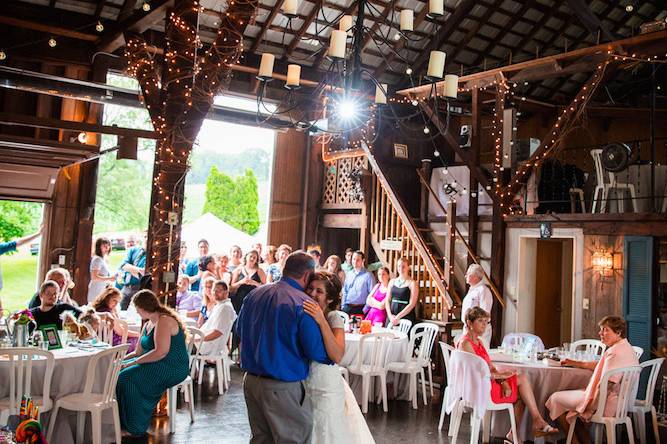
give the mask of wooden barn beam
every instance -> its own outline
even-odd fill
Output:
[[[250,53],[255,53],[257,50],[267,30],[273,21],[280,11],[284,0],[277,0],[271,11],[261,26],[259,33],[255,37],[253,42],[249,50]]]
[[[0,24],[8,26],[36,31],[51,35],[64,37],[91,42],[98,42],[100,38],[98,35],[90,34],[58,26],[27,20],[11,17],[4,15],[0,15]]]
[[[594,37],[598,38],[598,32],[600,32],[603,38],[608,41],[613,41],[615,38],[603,25],[600,20],[590,8],[587,1],[581,0],[566,0],[569,6],[579,20]],[[611,2],[612,5],[615,2]]]
[[[311,24],[315,21],[317,17],[322,4],[322,0],[318,0],[312,4],[312,8],[307,17],[303,18],[303,24],[302,26],[293,37],[285,53],[285,57],[288,58],[291,56],[295,49],[298,45],[300,41],[306,33]]]
[[[98,46],[98,51],[112,53],[118,49],[125,45],[124,33],[130,31],[141,34],[154,24],[159,21],[165,18],[167,10],[174,5],[174,0],[153,0],[151,3],[151,10],[147,12],[141,10],[136,12],[126,19],[117,23],[103,36],[102,40]]]

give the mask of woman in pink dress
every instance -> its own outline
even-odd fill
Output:
[[[387,294],[388,284],[390,280],[390,270],[386,267],[381,267],[377,272],[378,282],[372,289],[366,300],[366,304],[370,309],[365,318],[366,320],[370,320],[373,325],[376,323],[380,323],[384,326],[386,319],[385,301]]]
[[[593,370],[593,374],[585,390],[569,390],[557,392],[551,395],[546,404],[552,419],[558,419],[566,434],[578,415],[586,421],[595,413],[599,391],[599,385],[603,375],[608,371],[620,368],[639,365],[635,352],[626,338],[627,327],[625,320],[618,316],[607,316],[598,323],[600,340],[607,348],[598,362],[587,362],[564,359],[561,365]],[[605,416],[611,416],[615,410],[617,398],[617,388],[611,386],[605,407]],[[580,443],[590,443],[590,437],[586,430],[581,427],[575,427],[575,439]],[[610,381],[616,386],[620,381],[620,374],[618,379]]]
[[[559,432],[549,425],[542,417],[536,402],[532,387],[523,374],[518,374],[513,371],[500,371],[493,365],[481,339],[485,332],[491,315],[480,307],[476,306],[467,311],[465,322],[468,329],[466,334],[461,337],[457,345],[457,349],[480,356],[489,366],[491,377],[491,399],[494,404],[509,403],[514,404],[515,415],[517,424],[521,423],[523,412],[527,408],[532,420],[534,438],[538,438]],[[510,432],[507,436],[507,440],[516,443],[520,442],[518,437],[512,437]]]

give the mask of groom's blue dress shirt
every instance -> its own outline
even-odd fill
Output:
[[[289,382],[307,379],[310,361],[331,364],[325,350],[320,329],[314,319],[303,310],[303,302],[309,298],[297,282],[284,276],[280,281],[259,287],[250,292],[244,301],[237,320],[237,330],[241,343],[241,368],[251,374]]]

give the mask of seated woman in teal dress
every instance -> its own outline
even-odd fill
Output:
[[[155,294],[148,290],[141,290],[133,298],[133,302],[139,315],[145,322],[140,340],[134,352],[127,355],[117,383],[116,395],[119,406],[121,424],[125,435],[136,436],[144,435],[149,426],[153,411],[165,391],[169,388],[183,381],[189,373],[189,361],[186,344],[186,329],[175,311],[161,304]]]

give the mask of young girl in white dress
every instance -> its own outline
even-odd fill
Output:
[[[374,440],[354,396],[350,388],[341,375],[340,369],[337,363],[342,359],[345,349],[344,321],[335,309],[340,302],[341,283],[338,277],[328,272],[316,272],[313,277],[306,291],[314,300],[304,302],[304,310],[315,319],[321,330],[328,357],[337,364],[331,365],[312,362],[306,384],[313,408],[313,425],[312,444],[372,444]]]

